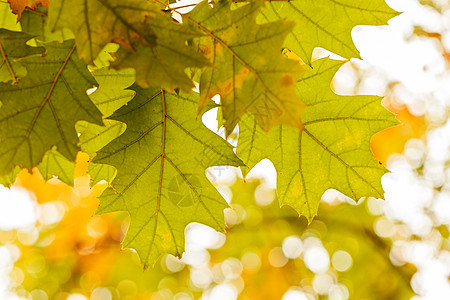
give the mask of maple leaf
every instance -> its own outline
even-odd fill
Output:
[[[125,89],[133,84],[135,79],[134,70],[130,69],[120,71],[104,68],[93,70],[92,74],[98,83],[95,91],[88,96],[104,116],[109,116],[116,110],[134,97],[135,91]],[[103,120],[103,126],[90,123],[86,121],[79,121],[74,125],[79,135],[79,147],[91,157],[94,157],[96,152],[125,131],[126,125],[120,122],[112,120]],[[54,148],[45,154],[43,161],[39,165],[39,170],[46,181],[54,176],[69,185],[73,185],[73,176],[75,167],[75,163],[67,159]],[[93,185],[102,180],[111,181],[115,174],[115,168],[111,166],[89,163],[88,168],[88,174],[90,175]]]
[[[131,67],[136,69],[136,82],[143,87],[162,87],[167,90],[172,91],[177,88],[181,88],[184,91],[189,92],[194,86],[191,80],[185,73],[185,69],[191,67],[195,67],[199,68],[208,65],[208,61],[192,47],[186,46],[186,41],[200,36],[199,32],[190,28],[184,24],[179,24],[174,22],[169,15],[163,15],[146,19],[145,26],[150,27],[154,30],[157,38],[157,43],[155,46],[138,44],[134,45],[135,51],[131,51],[122,48],[118,50],[116,60],[110,64],[118,69]]]
[[[184,72],[187,67],[202,67],[207,64],[207,60],[201,55],[186,45],[186,40],[199,36],[199,33],[182,24],[178,24],[173,21],[169,13],[163,13],[158,5],[146,1],[136,0],[128,1],[127,5],[123,5],[122,0],[79,1],[53,1],[50,10],[50,26],[54,29],[70,28],[74,32],[81,55],[91,64],[102,48],[110,42],[115,42],[122,46],[117,53],[117,58],[113,66],[119,69],[133,67],[137,72],[137,83],[144,87],[153,87],[160,86],[171,91],[178,87],[188,92],[194,85]]]
[[[117,171],[115,167],[109,165],[101,164],[89,163],[88,169],[88,173],[90,177],[91,185],[94,185],[98,183],[103,180],[110,183],[115,177],[117,173]]]
[[[58,29],[68,28],[71,29],[75,36],[79,50],[80,57],[85,58],[88,63],[92,63],[103,47],[110,42],[115,42],[126,48],[131,49],[137,40],[148,45],[155,45],[156,37],[154,33],[150,28],[142,26],[146,19],[161,13],[156,7],[147,1],[135,0],[127,1],[126,5],[120,0],[95,0],[91,1],[77,0],[73,1],[53,0],[49,10],[49,25],[53,32]]]
[[[286,39],[285,45],[292,51],[301,57],[307,64],[311,64],[311,55],[315,47],[322,47],[337,54],[346,58],[354,57],[359,58],[359,53],[353,43],[351,36],[352,28],[358,25],[385,25],[389,19],[398,15],[399,13],[393,10],[382,0],[303,0],[301,1],[268,1],[266,5],[268,9],[262,11],[258,20],[268,22],[281,19],[295,20],[297,24],[296,26]]]
[[[24,11],[20,20],[20,24],[22,28],[22,31],[36,36],[36,39],[42,42],[48,42],[55,41],[62,42],[66,40],[73,39],[75,38],[73,34],[69,29],[65,28],[52,32],[48,25],[48,8],[42,6],[32,10],[26,10]]]
[[[17,23],[17,16],[13,14],[7,2],[0,2],[0,28],[2,28],[15,31],[21,31],[21,28],[19,23]]]
[[[69,160],[57,151],[55,146],[51,150],[47,151],[38,167],[38,169],[45,181],[55,177],[70,186],[74,185],[74,177],[76,165],[75,162]],[[103,180],[111,182],[116,173],[116,169],[112,166],[100,164],[89,163],[87,170],[90,177],[91,184],[94,185]],[[9,177],[16,172],[15,170]],[[88,159],[87,154],[84,154]]]
[[[34,36],[25,33],[6,30],[7,29],[0,29],[0,82],[6,82],[12,80],[13,85],[17,83],[19,78],[26,75],[26,68],[15,60],[35,54],[41,54],[46,50],[42,47],[31,47],[25,44],[26,42],[34,37]]]
[[[110,116],[116,110],[131,100],[135,96],[135,91],[126,89],[134,83],[135,79],[135,71],[132,69],[126,69],[119,71],[112,69],[103,68],[95,70],[92,74],[99,84],[98,88],[89,96],[95,105],[97,106],[104,116]],[[82,150],[88,154],[91,158],[95,156],[97,151],[122,134],[126,128],[126,124],[115,120],[105,119],[102,126],[83,121],[77,122],[76,129],[79,134],[80,146]]]
[[[63,182],[69,185],[73,185],[74,181],[74,173],[75,163],[69,160],[57,151],[56,147],[52,147],[52,149],[46,152],[41,162],[38,166],[39,171],[43,177],[47,181],[55,176]]]
[[[84,120],[102,125],[101,114],[87,96],[86,90],[98,84],[88,71],[86,65],[77,58],[75,45],[73,40],[60,44],[55,42],[44,44],[46,51],[45,56],[32,56],[25,58],[20,61],[27,69],[28,75],[15,85],[0,84],[0,100],[3,105],[0,111],[0,140],[2,147],[0,154],[0,174],[5,174],[16,165],[30,169],[40,162],[46,151],[56,145],[61,154],[68,158],[73,160],[78,150],[77,143],[78,139],[74,124],[79,120]]]
[[[256,17],[263,3],[259,1],[231,10],[229,1],[221,1],[210,8],[208,2],[204,1],[196,6],[194,10],[188,14],[183,16],[183,21],[204,32],[206,36],[198,39],[198,50],[209,58],[214,67],[203,70],[200,81],[200,90],[199,113],[206,106],[214,95],[220,94],[226,133],[230,133],[243,115],[249,112],[253,113],[261,127],[266,131],[278,124],[283,123],[298,128],[302,128],[301,113],[304,106],[297,94],[295,87],[295,83],[303,70],[298,62],[288,59],[281,54],[282,44],[287,34],[292,30],[294,23],[281,20],[267,24],[260,25],[256,23]]]
[[[215,165],[227,165],[238,166],[243,164],[233,153],[231,145],[205,127],[200,120],[195,119],[197,99],[189,96],[172,94],[160,89],[142,89],[135,85],[132,89],[136,91],[135,98],[112,115],[111,119],[127,123],[127,131],[98,152],[93,162],[112,165],[117,168],[117,176],[112,184],[114,189],[107,189],[101,197],[99,213],[118,211],[128,211],[131,217],[131,224],[124,242],[124,246],[137,249],[145,268],[154,262],[160,254],[169,253],[180,256],[184,249],[184,227],[191,222],[199,222],[210,226],[217,230],[224,231],[223,209],[228,206],[205,176],[206,168]]]
[[[134,91],[125,89],[135,83],[135,71],[132,69],[126,69],[118,71],[113,69],[106,68],[102,68],[93,71],[92,74],[99,85],[97,89],[91,94],[89,96],[92,101],[102,113],[106,117],[111,115],[116,110],[130,101],[134,97],[135,93]]]
[[[18,22],[21,18],[22,14],[26,7],[28,7],[32,9],[36,9],[39,5],[47,7],[49,6],[49,0],[32,0],[34,1],[28,0],[8,0],[8,2],[13,13],[17,15],[17,20]]]
[[[239,143],[237,149],[238,156],[251,168],[262,159],[267,158],[273,162],[278,174],[277,189],[280,205],[289,205],[311,222],[316,214],[320,199],[325,190],[334,188],[357,201],[361,197],[368,196],[383,197],[383,191],[379,178],[387,171],[373,157],[370,147],[370,139],[373,134],[383,129],[397,124],[394,115],[381,106],[381,98],[376,96],[338,96],[330,88],[331,79],[343,62],[326,59],[322,59],[312,63],[313,69],[302,75],[298,83],[298,90],[307,107],[303,115],[305,128],[301,131],[285,126],[278,126],[266,134],[256,126],[255,117],[247,117],[240,122]]]
[[[10,173],[2,176],[0,176],[0,185],[2,185],[8,188],[15,182],[17,174],[20,174],[18,173],[22,170],[20,168],[16,166]]]
[[[111,63],[115,58],[113,57],[114,53],[116,53],[120,47],[119,45],[114,43],[110,43],[105,46],[102,51],[97,57],[94,61],[94,65],[93,70],[108,67],[110,67]]]
[[[76,125],[76,129],[79,134],[79,138],[80,142],[79,145],[84,152],[88,153],[90,157],[94,157],[96,152],[102,148],[110,142],[121,135],[126,129],[126,124],[113,120],[105,119],[103,126],[101,126],[84,121],[79,121]]]

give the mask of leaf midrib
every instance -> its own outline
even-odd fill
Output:
[[[30,155],[29,159],[31,165],[34,165],[31,151],[32,147],[29,141],[29,138],[33,129],[42,110],[47,102],[48,102],[53,115],[57,124],[58,130],[64,143],[69,151],[69,146],[66,139],[59,122],[59,119],[50,101],[50,98],[52,94],[56,84],[68,62],[71,56],[76,48],[76,44],[74,44],[61,66],[61,67],[53,80],[49,90],[45,98],[37,108],[37,110],[26,133],[24,138],[14,147],[8,150],[15,149],[16,153],[18,148],[27,140],[29,145]],[[10,164],[16,155],[14,154],[9,161],[8,164]],[[8,151],[1,154],[1,157],[8,152]],[[16,113],[19,114],[19,112]]]
[[[315,142],[320,146],[328,153],[337,160],[348,169],[350,170],[359,178],[369,186],[378,194],[379,192],[372,184],[363,177],[355,170],[341,158],[335,153],[332,151],[318,139],[311,133],[309,132],[307,128],[304,128],[303,131],[304,132]],[[301,157],[301,153],[300,151],[300,155]]]
[[[0,51],[5,63],[6,63],[8,69],[11,74],[13,80],[13,84],[16,84],[17,82],[17,78],[14,72],[6,54],[4,49],[3,48],[1,41],[0,42]]]
[[[272,91],[264,82],[259,74],[260,73],[248,64],[239,56],[223,41],[218,37],[211,31],[199,23],[184,14],[180,14],[181,16],[192,23],[203,31],[208,35],[214,40],[215,40],[230,52],[231,56],[235,58],[245,67],[252,72],[264,88],[264,90],[278,100],[281,101],[277,94]],[[159,0],[154,0],[156,1],[162,4]]]

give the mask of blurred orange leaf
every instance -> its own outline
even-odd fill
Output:
[[[396,114],[397,119],[403,123],[394,127],[388,128],[375,134],[371,140],[371,148],[374,155],[383,165],[385,165],[389,156],[395,153],[402,153],[405,145],[408,140],[412,138],[420,138],[425,134],[427,126],[424,116],[414,116],[405,105],[398,108],[393,106],[389,98],[385,98],[382,103],[387,109]]]

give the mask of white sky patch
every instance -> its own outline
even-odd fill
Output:
[[[0,185],[0,230],[8,230],[26,228],[34,225],[37,219],[37,205],[35,200],[31,196],[30,192],[20,188],[13,187],[9,189]]]

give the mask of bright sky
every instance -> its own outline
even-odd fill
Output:
[[[429,8],[422,7],[416,0],[391,0],[387,3],[396,10],[405,12],[389,22],[389,26],[377,27],[359,26],[353,30],[352,35],[364,61],[352,60],[364,73],[365,77],[358,91],[363,94],[384,94],[389,83],[396,81],[402,83],[395,87],[394,92],[399,101],[408,105],[412,112],[446,124],[429,133],[427,146],[421,141],[415,140],[408,143],[404,156],[398,156],[387,164],[392,173],[384,176],[382,181],[386,194],[386,200],[382,207],[387,216],[376,224],[375,230],[382,236],[389,236],[389,228],[392,224],[390,220],[399,220],[408,225],[412,233],[422,236],[429,234],[434,222],[423,212],[424,208],[433,210],[441,223],[450,225],[450,171],[444,165],[450,158],[450,122],[445,120],[445,111],[450,109],[450,73],[442,56],[441,49],[433,39],[410,37],[415,26],[422,26],[425,30],[443,33],[443,44],[450,52],[450,8],[444,16]],[[450,299],[450,286],[447,279],[450,274],[450,252],[439,252],[433,240],[425,242],[395,246],[403,258],[416,264],[419,270],[412,280],[413,289],[419,295],[416,299]],[[0,230],[27,228],[39,218],[41,210],[30,193],[19,189],[7,189],[0,186]],[[224,241],[224,237],[200,226],[191,226],[187,239],[187,252],[183,259],[187,262],[191,259],[202,259],[206,249],[220,246]],[[285,255],[299,255],[303,250],[306,265],[312,260],[311,268],[328,268],[330,261],[328,254],[324,254],[320,245],[307,247],[293,237],[281,249]],[[8,274],[19,254],[17,248],[6,246],[0,246],[0,299],[17,299],[7,291]],[[338,73],[336,81],[340,93],[352,93],[357,78],[352,69],[344,66]],[[272,164],[266,160],[253,169],[248,176],[263,177],[269,187],[276,187],[276,174]],[[231,287],[225,284],[217,286],[206,295],[204,299],[236,299],[238,293]],[[283,300],[308,299],[306,294],[298,288],[293,288],[284,295]],[[214,169],[214,176],[226,181],[235,174],[232,169]],[[425,162],[424,177],[419,177],[413,169]],[[442,193],[436,194],[433,189],[443,181],[447,181]],[[204,118],[211,129],[214,125],[215,115],[211,114]],[[345,286],[334,285],[337,295],[345,295]],[[230,198],[229,190],[222,188],[221,192],[225,198]],[[316,282],[323,283],[330,279],[324,277]],[[81,295],[73,295],[73,300]]]

